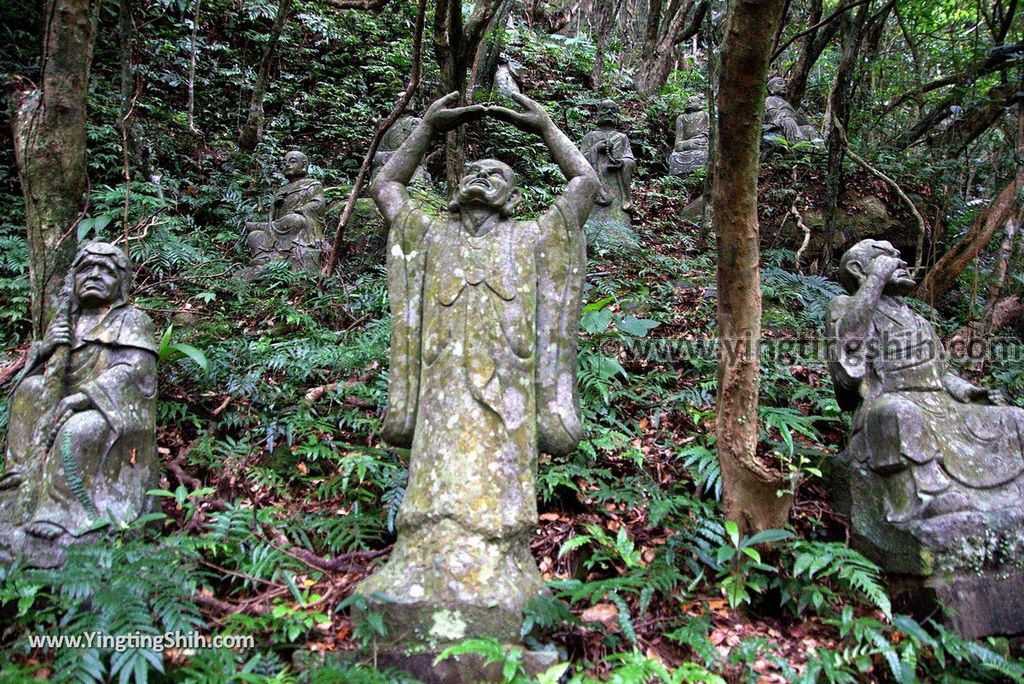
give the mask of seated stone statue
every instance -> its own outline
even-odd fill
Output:
[[[785,98],[785,81],[780,77],[774,77],[768,81],[768,95],[765,102],[765,136],[776,136],[781,137],[791,143],[802,142],[809,142],[821,139],[821,135],[814,126],[810,125],[806,118],[797,112]]]
[[[843,459],[848,470],[845,496],[850,512],[853,542],[890,572],[930,578],[927,585],[945,601],[960,601],[955,627],[972,636],[1002,632],[1008,624],[1000,608],[979,610],[962,600],[972,592],[956,574],[966,570],[973,578],[988,570],[1005,579],[1007,550],[1024,555],[1020,511],[1024,496],[1024,409],[1005,406],[1000,393],[973,385],[950,372],[942,345],[932,325],[896,296],[910,291],[915,283],[897,250],[887,241],[862,240],[842,256],[839,277],[850,294],[836,298],[829,306],[827,318],[831,373],[840,407],[853,411],[852,430]],[[1024,629],[1024,600],[1004,598],[1000,601],[1017,609],[1014,630]],[[961,582],[943,597],[941,588],[950,576]],[[994,546],[975,555],[967,539]],[[937,580],[938,572],[951,573]]]
[[[371,182],[375,179],[379,171],[401,145],[411,134],[421,119],[415,115],[412,100],[407,105],[402,115],[385,133],[372,161],[371,174],[370,178]],[[431,181],[430,175],[422,163],[417,168],[412,180],[412,184],[429,185]],[[365,188],[371,187],[368,182]]]
[[[318,268],[324,251],[324,219],[326,212],[323,187],[319,180],[308,177],[308,157],[299,151],[290,151],[285,155],[282,171],[288,182],[276,191],[267,222],[246,222],[247,244],[255,264],[262,264],[279,259],[288,261],[296,268]]]
[[[608,244],[635,245],[638,240],[631,227],[632,200],[631,195],[631,180],[636,164],[628,136],[618,129],[618,105],[610,99],[605,99],[598,105],[597,130],[588,133],[580,143],[580,149],[587,160],[595,170],[601,183],[601,188],[585,230],[589,242],[597,246]]]
[[[674,150],[668,157],[669,175],[686,176],[707,165],[709,156],[710,119],[701,96],[693,96],[687,100],[684,112],[676,118],[676,130]]]
[[[157,485],[159,474],[155,445],[155,418],[157,346],[150,317],[128,303],[132,267],[121,250],[105,242],[88,242],[79,249],[54,316],[43,340],[32,345],[24,374],[11,397],[5,468],[0,481],[0,561],[8,562],[15,556],[25,556],[34,564],[46,566],[60,563],[59,547],[75,540],[101,519],[133,520],[148,508],[145,492]]]

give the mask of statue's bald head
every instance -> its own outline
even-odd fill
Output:
[[[510,166],[496,159],[484,159],[469,163],[461,180],[452,197],[448,210],[458,213],[464,205],[472,204],[492,207],[506,217],[511,216],[518,205],[521,197],[517,184],[517,175]]]
[[[865,239],[858,242],[844,253],[840,260],[839,267],[839,278],[840,282],[848,292],[852,293],[857,290],[870,271],[871,263],[880,256],[884,256],[899,259],[901,254],[890,242],[870,239]],[[894,272],[891,285],[897,286],[902,292],[915,284],[906,269]]]
[[[604,99],[599,103],[597,111],[597,120],[599,125],[614,125],[618,122],[619,107],[615,101],[610,99]]]
[[[283,174],[290,180],[305,177],[308,173],[309,161],[307,156],[299,150],[292,150],[285,154],[283,162]]]
[[[781,77],[777,76],[770,79],[767,84],[768,94],[782,96],[785,94],[786,86],[786,81]]]

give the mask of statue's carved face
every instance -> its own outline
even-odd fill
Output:
[[[900,252],[889,241],[864,240],[851,249],[852,254],[845,259],[846,263],[845,268],[861,283],[871,271],[873,262],[877,259],[883,257],[895,258],[900,260],[900,265],[889,277],[885,285],[884,291],[888,294],[905,294],[911,291],[916,284],[906,264],[901,258]]]
[[[457,192],[457,201],[460,206],[473,205],[483,205],[499,210],[505,208],[518,192],[514,173],[510,167],[500,161],[488,159],[471,163],[467,167],[467,171],[461,180]]]
[[[78,266],[74,277],[75,294],[79,301],[87,305],[103,305],[114,301],[119,293],[120,286],[118,270],[114,262],[110,259],[102,255],[87,255]]]
[[[290,180],[304,177],[307,173],[308,169],[308,160],[304,154],[296,151],[292,151],[287,153],[284,158],[282,168],[283,175]]]
[[[602,101],[598,107],[597,116],[597,122],[599,126],[615,126],[618,121],[618,106],[614,101],[606,99]]]
[[[783,97],[785,92],[786,83],[784,79],[780,77],[774,77],[768,81],[767,88],[768,94]]]

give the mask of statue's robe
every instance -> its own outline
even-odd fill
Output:
[[[820,133],[797,113],[789,102],[779,95],[770,95],[766,98],[765,107],[765,118],[768,125],[767,135],[779,135],[791,143],[812,141],[821,137]]]
[[[576,380],[576,350],[586,250],[579,217],[570,202],[561,198],[537,221],[501,220],[485,235],[471,236],[459,221],[432,219],[408,200],[390,228],[388,262],[389,290],[393,326],[388,401],[383,434],[388,443],[411,448],[408,484],[397,521],[398,539],[388,564],[359,587],[362,593],[380,592],[399,602],[450,607],[474,626],[467,634],[517,640],[524,603],[544,586],[528,546],[537,518],[535,481],[539,447],[554,454],[572,451],[582,434]]]
[[[264,263],[278,259],[286,259],[301,268],[319,268],[324,246],[324,222],[327,208],[322,183],[314,178],[305,177],[288,183],[276,190],[268,222],[250,224],[251,230],[248,237],[248,244],[255,263]],[[284,224],[279,220],[291,214],[301,217],[294,226]]]
[[[51,448],[41,456],[35,442],[38,427],[41,435],[49,432],[49,425],[41,425],[49,416],[40,406],[46,365],[32,349],[24,374],[11,399],[5,474],[18,473],[23,481],[17,488],[0,490],[0,523],[16,527],[37,523],[51,523],[78,537],[99,519],[131,521],[147,510],[145,492],[158,485],[159,473],[155,440],[156,366],[158,348],[154,339],[152,322],[145,313],[125,303],[112,308],[99,323],[87,330],[76,330],[72,341],[63,397],[82,392],[93,405],[87,410],[74,413],[58,432]],[[65,440],[71,451],[65,451]]]
[[[587,134],[580,143],[580,150],[597,173],[601,182],[601,188],[595,202],[598,206],[609,207],[612,211],[621,210],[628,213],[632,210],[630,180],[630,169],[636,163],[627,134],[618,131],[598,129]],[[621,161],[624,165],[614,168],[609,165],[613,162]],[[605,151],[602,146],[606,139],[609,143],[609,150]]]
[[[709,152],[710,119],[706,110],[684,112],[677,117],[676,124],[676,138],[673,151],[668,158],[669,174],[674,175],[686,175],[701,167],[706,166],[708,162]]]
[[[863,341],[842,340],[838,326],[852,305],[852,297],[840,296],[830,304],[828,314],[829,341],[833,356],[829,365],[840,407],[854,411],[848,455],[883,476],[892,476],[887,494],[889,519],[892,523],[919,516],[928,501],[952,489],[968,493],[971,506],[980,511],[1005,501],[1004,487],[1018,488],[1016,482],[1024,471],[1024,409],[957,401],[949,391],[968,384],[948,371],[942,344],[933,327],[901,301],[884,295],[872,315],[868,333]]]

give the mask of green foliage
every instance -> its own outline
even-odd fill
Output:
[[[720,576],[720,585],[730,606],[735,609],[741,605],[751,603],[753,593],[762,593],[769,586],[769,578],[763,573],[775,573],[775,568],[764,564],[756,545],[780,541],[791,536],[791,532],[786,530],[770,529],[759,532],[749,537],[740,535],[738,527],[734,521],[726,520],[724,524],[729,543],[719,547],[716,559],[720,565],[728,564]]]
[[[789,581],[783,583],[783,604],[796,600],[795,611],[799,616],[810,605],[820,614],[828,603],[835,606],[841,602],[839,591],[843,599],[860,596],[882,611],[886,618],[892,619],[891,604],[884,587],[880,568],[857,552],[840,543],[796,539],[791,542],[789,550],[794,558]],[[838,591],[834,591],[829,587],[834,582]]]
[[[111,542],[68,547],[65,566],[56,570],[31,570],[14,567],[1,576],[0,605],[16,606],[15,622],[28,626],[33,635],[83,635],[91,633],[113,635],[191,633],[203,626],[197,607],[189,600],[195,589],[194,569],[195,553],[177,539],[168,538],[155,545],[129,536]],[[121,651],[109,648],[88,647],[80,649],[64,648],[55,650],[53,665],[64,681],[103,682],[113,680],[147,683],[151,671],[165,672],[163,652],[135,647]],[[23,653],[29,652],[28,636],[24,634],[14,647]]]

